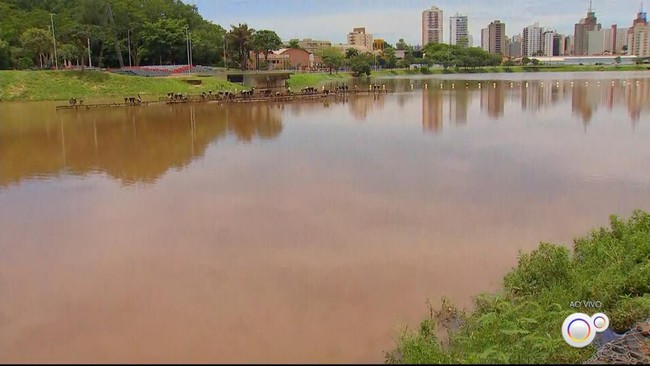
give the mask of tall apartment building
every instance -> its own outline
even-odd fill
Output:
[[[531,57],[540,51],[544,52],[543,51],[543,28],[539,26],[539,22],[534,24],[523,29],[523,56]]]
[[[574,55],[574,37],[572,36],[567,35],[564,40],[564,55]]]
[[[449,28],[449,45],[457,45],[461,47],[469,47],[468,16],[457,14],[454,16],[450,17]]]
[[[506,44],[505,23],[500,22],[499,20],[495,20],[489,24],[488,29],[488,35],[489,39],[488,44],[488,52],[495,54],[502,54],[502,55],[506,53]]]
[[[574,56],[581,56],[588,55],[588,41],[589,31],[601,30],[601,25],[597,23],[597,18],[593,10],[590,1],[590,5],[587,14],[586,18],[581,19],[579,23],[575,24],[574,33]]]
[[[587,55],[601,55],[605,53],[615,53],[616,49],[617,28],[614,24],[612,28],[590,31],[588,33],[588,44]]]
[[[548,30],[543,33],[543,48],[544,56],[560,56],[563,48],[561,44],[562,42],[562,36],[557,33],[556,31],[552,30]]]
[[[443,37],[443,11],[435,6],[430,7],[432,8],[422,11],[422,45],[423,47],[430,43],[442,43],[444,38]]]
[[[617,28],[615,46],[615,53],[619,54],[623,54],[627,53],[628,47],[628,36],[629,28]]]
[[[628,54],[640,57],[650,57],[650,26],[647,19],[647,13],[641,8],[636,18],[633,22],[633,27],[629,30],[628,41]]]
[[[359,27],[355,28],[354,27],[352,32],[348,33],[347,38],[347,44],[355,46],[361,46],[366,48],[372,51],[373,45],[373,38],[372,34],[366,33],[365,27]]]
[[[481,29],[481,47],[484,51],[489,52],[489,28],[485,28]]]

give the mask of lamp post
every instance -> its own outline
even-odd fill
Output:
[[[186,45],[187,59],[188,71],[188,75],[190,72],[190,58],[189,39],[189,27],[187,26],[185,27],[186,35]]]
[[[54,14],[52,13],[50,13],[51,19],[52,32],[53,40],[54,52],[54,56],[56,68],[57,71],[58,69],[58,63],[56,46],[55,31],[54,27],[53,18]]]
[[[131,29],[127,30],[127,40],[128,44],[129,62],[129,67],[132,67],[132,63],[131,58],[132,60],[131,51],[130,34],[130,30]]]
[[[227,70],[228,70],[227,61],[227,51],[226,53],[227,48],[226,35],[225,33],[223,37],[224,55],[224,65],[226,69]]]

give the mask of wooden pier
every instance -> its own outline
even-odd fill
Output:
[[[359,95],[381,95],[388,94],[390,90],[384,89],[377,89],[375,90],[353,90],[342,92],[337,92],[319,91],[308,93],[295,93],[287,92],[267,94],[268,95],[261,94],[249,96],[232,93],[228,94],[220,93],[193,95],[186,95],[179,98],[161,97],[157,101],[125,102],[90,104],[80,104],[56,106],[56,111],[67,110],[77,110],[101,108],[126,107],[133,107],[146,106],[156,104],[177,104],[214,102],[222,104],[235,103],[287,102],[294,101],[309,101],[333,99]]]

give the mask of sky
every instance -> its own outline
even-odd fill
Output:
[[[442,9],[445,21],[443,35],[447,42],[449,35],[449,17],[458,13],[469,16],[469,32],[473,37],[474,46],[480,46],[480,30],[496,19],[506,23],[506,35],[520,34],[525,26],[538,22],[542,27],[556,30],[564,34],[572,34],[575,23],[585,16],[589,5],[589,0],[377,0],[183,0],[188,3],[197,5],[200,13],[204,18],[229,29],[232,24],[247,23],[251,28],[274,30],[284,41],[294,38],[310,38],[346,44],[346,35],[355,27],[366,27],[366,32],[373,34],[374,38],[382,38],[393,45],[400,37],[410,44],[421,44],[421,12],[434,5]],[[616,24],[620,27],[629,27],[640,7],[640,0],[593,0],[593,8],[603,28]]]

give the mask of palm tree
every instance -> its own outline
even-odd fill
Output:
[[[248,24],[240,24],[237,26],[231,25],[232,29],[227,35],[227,40],[230,49],[234,50],[236,57],[239,61],[242,71],[246,70],[248,60],[250,51],[253,49],[253,39],[254,29],[248,27]]]

